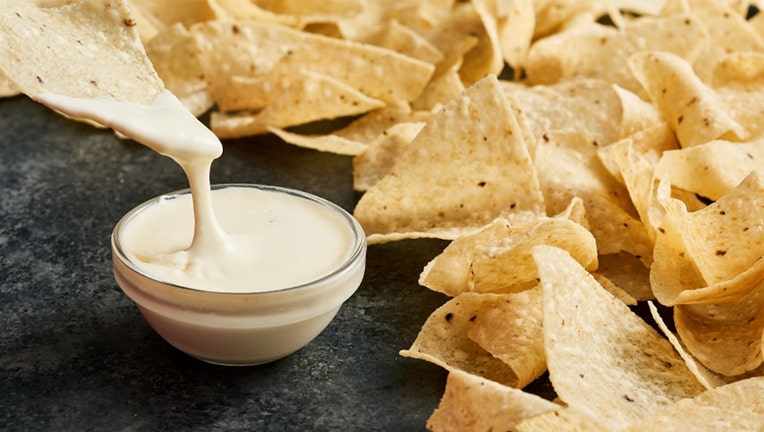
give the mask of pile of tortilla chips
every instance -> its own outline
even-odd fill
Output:
[[[757,13],[758,3],[739,0],[588,1],[562,0],[340,0],[324,2],[277,0],[190,0],[180,9],[167,2],[129,0],[145,50],[162,80],[196,115],[211,111],[211,127],[222,139],[272,133],[296,145],[353,156],[355,189],[364,192],[354,212],[372,243],[429,237],[451,240],[448,246],[423,269],[419,284],[449,297],[427,320],[417,338],[401,355],[433,362],[450,372],[443,397],[426,426],[431,430],[762,430],[764,423],[764,47],[764,14]],[[549,401],[521,389],[547,373],[558,398]],[[646,302],[653,317],[646,321],[632,310]]]

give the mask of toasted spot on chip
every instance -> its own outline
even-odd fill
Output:
[[[574,260],[563,250],[548,246],[535,246],[533,254],[537,264],[544,293],[544,318],[543,331],[550,379],[559,397],[569,406],[615,429],[623,429],[632,422],[654,413],[680,399],[697,395],[704,389],[674,350],[670,343],[620,301],[607,292]]]

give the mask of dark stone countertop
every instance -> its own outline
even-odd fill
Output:
[[[257,367],[226,367],[207,364],[179,352],[156,335],[112,279],[109,236],[114,225],[126,211],[150,197],[188,187],[184,175],[175,163],[132,141],[118,140],[111,132],[70,121],[23,97],[0,100],[0,430],[78,430],[141,431],[164,430],[367,430],[404,431],[423,430],[444,389],[446,372],[426,362],[399,357],[398,350],[409,347],[425,318],[446,299],[416,284],[421,268],[446,246],[441,240],[407,241],[369,247],[366,278],[357,293],[346,303],[330,326],[307,347],[280,361]],[[225,142],[224,156],[213,165],[212,183],[239,182],[270,184],[305,190],[328,199],[351,211],[360,195],[352,191],[351,158],[288,146],[270,136]]]

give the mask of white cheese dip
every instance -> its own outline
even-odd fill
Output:
[[[354,238],[348,222],[327,206],[303,197],[268,188],[249,185],[232,185],[214,189],[211,195],[212,203],[220,225],[226,234],[228,250],[235,252],[206,256],[206,265],[189,265],[188,249],[193,237],[194,223],[191,199],[188,194],[170,195],[162,197],[133,216],[120,234],[120,244],[126,256],[143,271],[163,281],[186,287],[219,292],[260,292],[292,287],[316,280],[328,274],[350,258],[353,251]]]
[[[36,95],[36,100],[71,117],[92,120],[108,127],[176,161],[186,173],[192,195],[162,200],[138,214],[124,230],[120,240],[125,253],[137,267],[157,280],[195,289],[220,292],[253,292],[270,291],[307,283],[330,273],[347,260],[352,248],[353,234],[347,222],[324,206],[306,199],[279,192],[236,187],[211,191],[209,176],[212,161],[222,154],[222,145],[219,139],[191,113],[182,104],[173,94],[165,90],[149,105],[108,99],[86,99],[50,94]]]

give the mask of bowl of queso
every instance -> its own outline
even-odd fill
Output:
[[[222,241],[215,244],[190,247],[195,236],[194,211],[190,192],[186,190],[166,194],[149,200],[132,209],[116,224],[111,237],[112,258],[115,278],[122,291],[134,302],[149,325],[170,344],[189,355],[211,363],[227,365],[252,365],[266,363],[288,356],[311,342],[328,326],[346,300],[352,296],[361,284],[365,272],[366,238],[360,224],[346,211],[332,202],[305,192],[280,187],[246,184],[224,184],[211,187],[211,202],[221,230]]]

